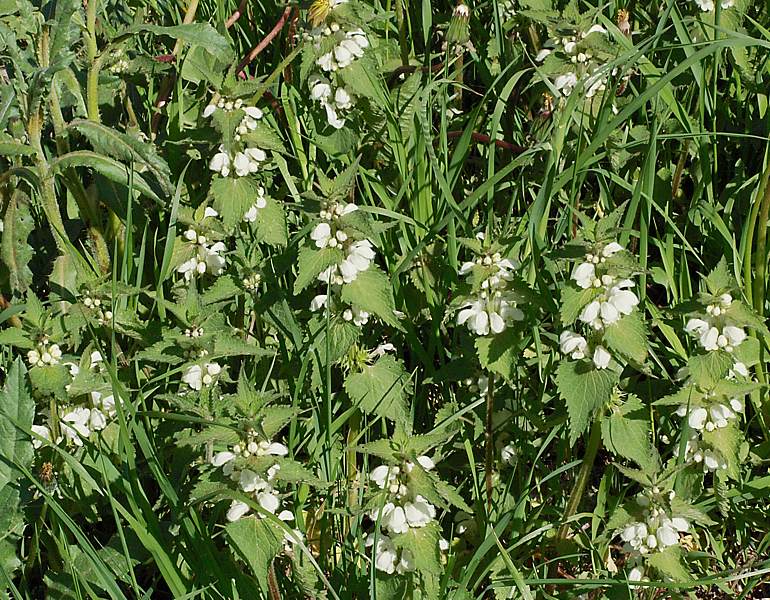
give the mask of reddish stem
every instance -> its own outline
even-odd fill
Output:
[[[522,153],[529,148],[510,143],[503,140],[493,140],[487,135],[476,132],[472,132],[471,135],[472,140],[478,143],[489,144],[494,143],[497,147],[509,150],[515,153]],[[462,131],[451,131],[446,133],[449,140],[461,137],[464,132]]]
[[[226,29],[228,29],[234,25],[244,12],[247,0],[241,0],[238,8],[227,20],[225,24]]]
[[[293,8],[291,7],[286,7],[281,17],[271,31],[266,35],[264,39],[257,44],[241,61],[237,69],[239,75],[240,77],[245,67],[249,64],[267,47],[283,28],[288,21]]]

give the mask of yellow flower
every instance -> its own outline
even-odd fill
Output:
[[[314,0],[309,10],[309,16],[311,23],[314,27],[317,27],[326,20],[331,8],[329,0]]]

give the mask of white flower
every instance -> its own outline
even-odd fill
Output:
[[[350,109],[353,105],[353,101],[352,97],[347,90],[343,87],[339,87],[335,92],[335,103],[339,109],[344,110]]]
[[[88,423],[89,428],[93,431],[101,431],[106,427],[107,423],[107,417],[102,411],[97,408],[91,408]]]
[[[585,352],[587,348],[587,342],[585,338],[572,331],[566,330],[561,333],[559,340],[561,352],[564,354],[568,354],[574,359],[581,359],[585,357]]]
[[[203,111],[202,115],[204,118],[208,118],[216,111],[217,107],[215,104],[208,104]]]
[[[219,151],[212,158],[209,164],[210,170],[217,172],[223,177],[227,177],[230,172],[231,159],[228,153],[224,151],[224,146],[220,144]]]
[[[40,448],[43,444],[44,440],[50,443],[52,439],[52,436],[50,428],[46,426],[36,425],[31,425],[31,431],[37,436],[33,436],[32,442],[34,450]],[[38,438],[44,438],[42,440]]]
[[[375,567],[379,570],[392,575],[396,570],[398,558],[396,549],[389,537],[383,534],[378,534],[376,544],[374,550],[374,561]],[[374,534],[369,534],[364,542],[367,547],[374,545]]]
[[[611,359],[611,355],[609,353],[604,347],[599,345],[595,347],[592,359],[597,369],[606,369],[609,365]]]
[[[691,410],[688,416],[688,425],[693,429],[697,431],[702,431],[706,423],[708,417],[708,413],[705,408],[698,407],[692,410]]]
[[[344,310],[341,317],[346,321],[353,322],[356,326],[360,327],[368,323],[370,315],[371,314],[355,306],[352,306]]]
[[[602,250],[602,257],[608,258],[612,256],[623,249],[623,248],[619,243],[615,242],[611,242],[605,246]],[[598,25],[593,27],[599,27]]]
[[[250,106],[246,107],[242,107],[247,116],[253,119],[258,120],[263,117],[263,111],[257,107]]]
[[[426,525],[435,518],[435,507],[426,500],[421,495],[417,495],[413,501],[407,501],[404,505],[404,511],[406,519],[410,527],[420,528]]]
[[[311,93],[311,98],[316,101],[325,102],[332,96],[332,89],[328,79],[324,77],[315,75],[309,80],[309,84]]]
[[[387,502],[379,513],[381,520],[381,526],[393,534],[404,533],[408,531],[409,527],[407,520],[406,514],[402,506],[398,506],[391,502]],[[376,520],[375,516],[372,520]]]
[[[228,521],[233,522],[238,520],[250,511],[249,505],[241,501],[233,500],[227,512],[226,517]]]
[[[327,120],[329,124],[336,129],[341,129],[345,123],[345,119],[339,116],[337,112],[336,107],[330,103],[325,103],[324,106],[327,116]]]
[[[340,272],[345,283],[349,283],[356,279],[358,273],[367,270],[375,256],[372,244],[369,240],[364,239],[352,243],[348,249],[348,254],[346,258],[339,266]]]
[[[590,262],[584,262],[575,266],[572,273],[571,278],[576,281],[577,285],[583,289],[586,289],[593,286],[593,283],[596,278],[595,273],[595,265]]]
[[[400,471],[399,466],[381,465],[372,470],[369,476],[371,480],[375,482],[381,490],[383,489],[397,478]]]
[[[536,62],[542,62],[552,53],[552,49],[542,48],[536,56],[535,59]]]
[[[227,451],[222,451],[217,453],[212,457],[211,464],[216,467],[221,467],[230,462],[234,460],[236,456],[233,452]]]
[[[328,294],[319,294],[314,297],[311,301],[310,305],[310,309],[312,312],[316,312],[322,308],[326,307],[328,299]]]
[[[329,241],[333,239],[336,240],[332,233],[330,224],[326,222],[318,223],[310,234],[311,239],[314,240],[316,247],[320,248],[324,248],[329,245]]]
[[[89,425],[91,413],[90,409],[83,407],[76,407],[63,415],[60,422],[60,429],[64,438],[72,442],[77,446],[82,446],[83,442],[81,438],[88,438],[90,435]]]
[[[206,363],[202,365],[197,364],[189,366],[182,375],[182,381],[188,385],[192,389],[196,391],[200,391],[204,385],[209,386],[214,382],[214,378],[221,373],[221,366],[217,363]]]
[[[557,90],[565,96],[569,96],[577,84],[577,76],[573,71],[559,76],[555,79],[554,84]]]
[[[501,453],[501,457],[502,461],[511,465],[515,465],[517,458],[517,451],[515,447],[511,442],[502,448]]]

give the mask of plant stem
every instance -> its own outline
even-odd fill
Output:
[[[100,63],[97,59],[98,49],[96,35],[96,24],[97,4],[98,0],[88,0],[87,6],[86,17],[87,32],[86,37],[86,44],[89,67],[87,78],[87,84],[88,118],[96,122],[100,122],[98,92],[98,86]]]
[[[271,561],[268,572],[268,586],[271,600],[281,600],[281,596],[278,585],[273,561]]]
[[[556,538],[557,541],[562,541],[566,539],[570,531],[570,527],[567,521],[576,513],[584,494],[588,482],[591,475],[596,457],[601,446],[601,418],[597,418],[593,422],[588,443],[581,467],[568,500],[563,519],[563,523],[558,532]]]
[[[492,507],[492,497],[493,489],[492,472],[494,460],[493,420],[494,402],[494,376],[490,374],[487,390],[486,401],[485,430],[485,478],[487,502],[487,513],[489,518]]]
[[[409,50],[406,33],[406,23],[404,17],[404,7],[402,3],[408,0],[395,0],[395,9],[398,27],[400,55],[402,64],[405,67],[409,65]]]

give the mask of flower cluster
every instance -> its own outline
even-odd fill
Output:
[[[58,344],[50,344],[49,337],[45,336],[38,342],[37,348],[27,351],[27,361],[31,367],[39,367],[49,365],[55,365],[59,363],[62,356],[62,352]]]
[[[518,265],[508,258],[503,258],[499,251],[479,257],[474,261],[465,262],[460,269],[460,275],[465,276],[470,280],[476,278],[478,273],[483,273],[483,278],[477,288],[475,297],[470,298],[460,307],[457,317],[458,326],[466,324],[475,335],[482,336],[501,333],[515,322],[524,319],[524,314],[518,307],[517,295],[509,288],[509,284],[514,278],[514,272]]]
[[[380,490],[385,490],[385,503],[380,507],[375,508],[369,512],[370,518],[377,523],[382,530],[368,535],[365,542],[367,547],[374,546],[374,562],[377,569],[389,574],[397,573],[401,574],[413,571],[415,567],[413,553],[405,548],[398,549],[391,536],[407,533],[410,528],[422,528],[435,520],[436,512],[435,507],[422,496],[410,490],[409,475],[415,467],[414,463],[406,461],[401,465],[380,465],[371,472],[370,478]],[[419,456],[416,460],[420,467],[428,472],[436,466],[428,456]],[[439,545],[444,549],[446,541]]]
[[[664,549],[680,544],[680,533],[685,533],[690,530],[690,522],[685,518],[674,514],[662,497],[663,495],[657,486],[639,494],[636,499],[639,515],[639,519],[628,524],[618,532],[624,544],[624,550],[628,553],[631,563],[638,562],[639,558]],[[643,570],[637,565],[636,571],[632,571],[630,579],[635,580],[641,579]],[[668,501],[672,500],[676,496],[671,490],[668,494]]]
[[[574,35],[552,38],[546,41],[543,48],[537,55],[535,60],[542,63],[552,54],[556,52],[566,57],[568,63],[572,65],[567,71],[555,77],[554,86],[565,97],[570,96],[580,81],[584,80],[585,90],[585,97],[589,99],[604,91],[606,87],[609,73],[606,64],[597,59],[591,49],[591,45],[583,43],[591,36],[595,35],[602,36],[602,40],[606,39],[607,32],[605,28],[600,25],[594,25],[585,31],[576,31]],[[618,73],[614,68],[610,74]]]
[[[582,336],[570,330],[565,330],[560,335],[559,339],[561,352],[576,360],[582,359],[590,355],[594,364],[597,369],[604,369],[608,367],[611,359],[611,355],[605,347],[600,344],[596,344],[589,348],[589,342]]]
[[[714,0],[695,0],[695,2],[698,6],[703,12],[713,12],[715,9],[715,4]],[[722,9],[725,10],[730,8],[734,6],[734,0],[721,0],[720,4]]]
[[[240,491],[253,497],[257,504],[266,512],[277,516],[282,522],[294,521],[294,515],[290,510],[282,509],[282,502],[279,491],[275,487],[276,476],[280,470],[280,465],[276,463],[269,467],[263,476],[251,469],[236,469],[237,458],[246,459],[253,457],[285,457],[288,453],[288,448],[283,444],[260,438],[256,431],[250,429],[243,439],[227,450],[216,453],[211,460],[213,467],[222,468],[223,474],[238,484]],[[227,512],[227,520],[231,522],[236,521],[252,511],[249,504],[240,500],[233,500]],[[302,538],[302,533],[295,529],[291,534],[285,533],[285,542],[289,544]],[[263,516],[257,513],[257,519]]]
[[[336,305],[340,304],[333,299],[338,295],[332,293],[331,298],[332,303],[330,306],[330,296],[326,294],[318,294],[311,300],[310,309],[312,312],[316,312],[328,306],[333,314],[338,312],[344,320],[350,322],[360,327],[367,324],[372,314],[355,305],[343,307]]]
[[[345,258],[341,261],[326,268],[318,276],[318,280],[331,285],[340,285],[354,281],[360,272],[366,271],[375,257],[374,247],[369,239],[357,239],[352,232],[346,230],[340,219],[346,215],[358,210],[357,206],[352,203],[343,204],[335,202],[323,204],[320,214],[322,221],[316,225],[310,235],[316,247],[320,249],[329,248],[339,248],[345,252]]]
[[[196,277],[208,273],[215,276],[221,275],[227,262],[223,254],[227,249],[222,241],[213,242],[204,235],[198,232],[191,226],[184,234],[184,238],[194,246],[194,255],[179,265],[176,271],[184,276],[185,281],[189,281]],[[205,216],[216,216],[217,212],[207,207]]]
[[[369,47],[369,40],[361,28],[345,29],[331,17],[327,23],[323,23],[310,31],[307,37],[312,44],[317,55],[315,64],[320,71],[312,73],[308,79],[308,85],[312,99],[317,102],[325,109],[328,123],[338,130],[345,125],[346,116],[355,104],[355,97],[345,86],[339,73],[364,55],[364,51]]]
[[[595,298],[584,307],[578,318],[583,322],[598,330],[615,323],[624,315],[629,315],[638,304],[639,300],[635,293],[628,288],[634,287],[634,283],[629,278],[619,279],[606,272],[604,267],[607,260],[623,249],[617,242],[606,244],[597,254],[587,253],[585,257],[585,261],[575,266],[571,277],[581,289],[595,288],[600,291]]]
[[[236,153],[232,157],[223,144],[221,144],[218,151],[212,158],[209,164],[209,168],[213,171],[218,172],[222,177],[226,177],[230,174],[231,168],[238,177],[242,177],[256,173],[261,169],[261,163],[268,159],[265,151],[257,147],[246,147]]]
[[[733,302],[732,296],[727,292],[719,296],[716,302],[709,304],[706,308],[706,314],[701,318],[692,318],[688,320],[685,329],[689,334],[698,339],[700,346],[707,351],[713,351],[721,349],[731,352],[746,339],[747,335],[745,331],[732,322],[729,316],[729,310]]]
[[[222,366],[215,362],[203,362],[205,363],[189,365],[182,375],[182,381],[195,391],[200,391],[204,386],[209,387],[215,384],[218,376],[222,373]]]
[[[101,326],[110,325],[113,319],[113,312],[103,306],[103,300],[97,297],[93,297],[90,293],[85,292],[82,298],[81,303],[87,310],[92,312],[96,317],[97,321]]]

